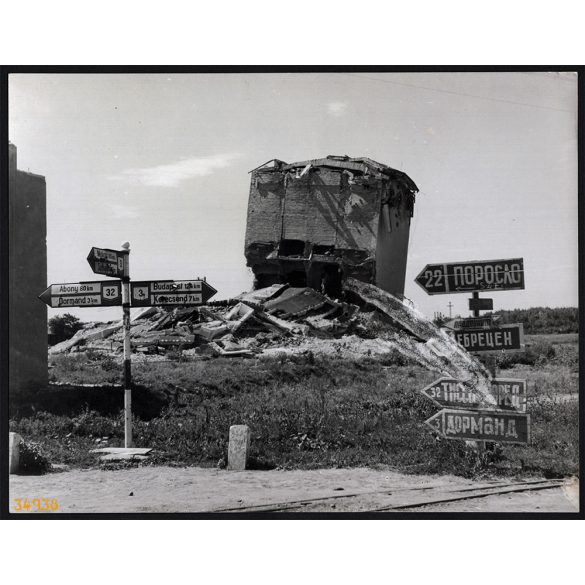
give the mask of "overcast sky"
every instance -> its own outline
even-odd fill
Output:
[[[413,280],[427,263],[524,257],[526,290],[491,293],[495,309],[577,305],[577,75],[539,72],[533,73],[369,73],[310,74],[10,75],[9,136],[18,149],[18,168],[45,175],[47,183],[48,284],[107,279],[93,274],[86,260],[90,247],[118,248],[123,240],[131,241],[131,279],[189,279],[203,275],[219,291],[215,299],[231,297],[252,287],[252,272],[245,266],[244,239],[250,170],[274,157],[290,162],[330,155],[366,156],[407,173],[419,187],[412,224],[405,292],[429,317],[437,310],[448,314],[447,302],[453,302],[453,314],[467,314],[467,294],[428,296]],[[85,321],[117,319],[121,309],[68,309]],[[49,317],[63,311],[48,309]]]

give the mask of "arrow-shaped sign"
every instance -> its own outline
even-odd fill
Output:
[[[452,330],[467,329],[472,329],[489,328],[495,324],[500,320],[500,315],[487,315],[482,317],[456,318],[446,321],[442,326]]]
[[[530,442],[530,415],[526,414],[492,411],[478,411],[447,409],[443,409],[424,422],[427,425],[445,439],[478,440],[492,441],[502,443],[517,443],[526,444]]]
[[[124,274],[124,261],[125,253],[115,250],[92,247],[87,258],[87,260],[91,267],[94,273],[109,276],[121,278]]]
[[[217,293],[216,289],[210,285],[204,280],[197,279],[195,280],[186,280],[174,281],[170,280],[162,281],[153,281],[131,282],[131,305],[134,307],[151,306],[169,306],[200,305],[206,303],[211,297]]]
[[[524,270],[522,257],[514,259],[495,260],[437,264],[427,264],[414,280],[430,295],[439,294],[447,294],[485,290],[511,290],[524,289]]]
[[[497,378],[491,380],[490,393],[495,401],[493,407],[484,401],[481,395],[472,388],[460,381],[452,378],[442,377],[422,389],[421,393],[433,401],[437,405],[442,407],[480,409],[486,410],[490,408],[501,410],[520,412],[526,412],[526,380]]]
[[[44,302],[50,307],[54,308],[77,307],[114,306],[119,306],[122,304],[121,297],[121,283],[116,281],[99,281],[97,282],[86,282],[55,284],[51,284],[38,298]]]
[[[421,390],[421,393],[430,399],[436,404],[440,406],[477,408],[483,403],[483,407],[489,407],[482,400],[482,396],[475,392],[473,388],[466,386],[458,380],[446,377],[441,377]]]

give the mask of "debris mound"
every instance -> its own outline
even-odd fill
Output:
[[[295,287],[279,284],[240,294],[237,298],[209,302],[205,306],[168,308],[149,307],[134,318],[131,324],[131,341],[135,359],[154,360],[179,355],[193,359],[208,359],[215,356],[236,357],[287,355],[307,353],[333,355],[350,358],[381,356],[395,352],[431,370],[460,380],[473,386],[489,405],[493,402],[489,389],[489,373],[478,360],[469,354],[446,332],[435,325],[406,300],[402,300],[374,285],[348,277],[343,286],[343,300],[332,298],[310,287]],[[89,323],[70,339],[51,347],[48,353],[81,352],[90,350],[121,359],[123,348],[122,321],[107,323]]]

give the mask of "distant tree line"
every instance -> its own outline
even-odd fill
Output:
[[[567,307],[565,308],[554,308],[537,307],[526,309],[500,310],[493,313],[500,316],[499,324],[518,323],[523,323],[525,334],[576,333],[579,331],[578,308]]]

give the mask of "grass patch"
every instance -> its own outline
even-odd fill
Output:
[[[309,355],[249,360],[221,358],[189,362],[142,362],[133,367],[133,377],[139,388],[133,395],[135,444],[155,449],[147,464],[215,466],[226,457],[229,426],[235,424],[248,424],[252,430],[251,457],[252,467],[284,469],[388,465],[400,472],[450,474],[471,477],[482,475],[544,475],[553,477],[578,473],[578,403],[551,400],[577,386],[577,378],[571,366],[555,364],[556,352],[543,367],[515,363],[505,375],[529,378],[529,386],[538,398],[529,402],[534,440],[531,446],[503,445],[501,450],[489,452],[481,459],[462,442],[438,440],[423,423],[439,409],[418,391],[438,376],[419,367],[391,357],[347,360]],[[123,391],[119,388],[97,389],[91,396],[85,389],[56,387],[51,400],[39,396],[28,405],[36,411],[12,410],[10,430],[41,444],[51,462],[80,467],[97,466],[97,456],[88,454],[90,449],[103,446],[123,446],[124,429],[122,410]],[[89,383],[103,380],[113,372],[100,367],[99,360],[81,360],[82,355],[59,356],[53,373],[64,378],[59,381]],[[148,414],[136,405],[152,405],[155,396],[158,401]]]

